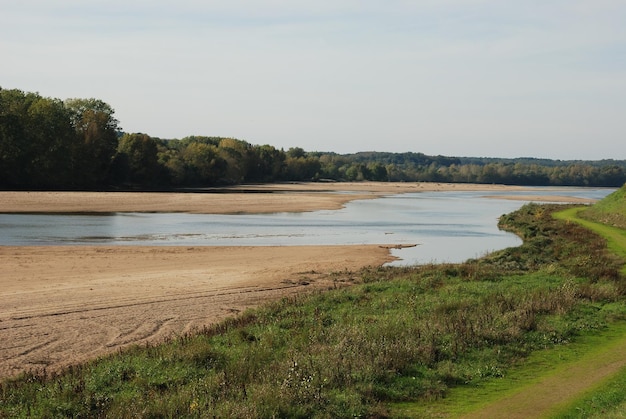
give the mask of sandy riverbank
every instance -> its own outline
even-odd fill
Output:
[[[112,352],[130,344],[154,341],[213,323],[242,310],[285,295],[330,287],[350,280],[350,272],[365,266],[378,266],[391,260],[388,249],[376,246],[235,247],[96,247],[92,246],[0,247],[0,379],[31,369],[46,368],[52,370]],[[81,192],[0,192],[0,212],[133,212],[253,213],[303,211],[340,208],[348,201],[398,193],[442,190],[519,191],[525,188],[488,185],[405,183],[300,183],[292,184],[244,186],[213,193],[103,193]]]
[[[392,260],[387,249],[376,246],[238,247],[61,247],[0,247],[0,265],[2,269],[0,297],[0,379],[28,370],[43,368],[54,369],[112,352],[129,344],[154,341],[213,323],[247,308],[281,296],[344,284],[351,276],[345,273],[366,266],[376,266]]]

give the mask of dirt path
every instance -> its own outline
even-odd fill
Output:
[[[116,350],[129,344],[154,341],[213,323],[247,308],[290,294],[334,286],[336,279],[347,280],[332,273],[342,271],[355,270],[367,265],[379,265],[391,259],[386,248],[374,246],[226,247],[66,247],[0,247],[0,379],[33,369],[53,369],[87,360]]]
[[[545,377],[541,379],[536,383],[526,387],[514,394],[503,398],[479,410],[461,417],[467,419],[478,418],[482,419],[495,418],[519,419],[544,417],[560,405],[564,405],[585,391],[616,373],[622,368],[626,366],[626,336],[600,350],[582,357],[576,361],[559,366],[555,371],[548,371]]]

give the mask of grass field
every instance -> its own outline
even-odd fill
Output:
[[[530,204],[501,219],[501,227],[520,234],[525,244],[460,264],[362,270],[352,274],[359,285],[281,300],[222,323],[197,334],[174,338],[160,345],[141,346],[70,369],[61,374],[34,373],[0,384],[0,417],[408,417],[454,417],[483,409],[540,382],[540,375],[555,376],[575,364],[585,366],[584,359],[599,359],[623,342],[626,319],[626,281],[621,272],[625,260],[607,250],[605,239],[576,223],[552,217],[563,206]],[[616,397],[602,405],[609,414],[617,414],[624,397],[618,389]],[[543,408],[546,415],[567,407],[559,399]],[[597,387],[619,389],[619,375]],[[573,402],[587,404],[578,392]],[[570,388],[574,376],[560,386]],[[527,406],[528,412],[538,412],[535,406]]]
[[[617,227],[622,229],[626,229],[626,187],[622,187],[599,202],[590,207],[585,208],[580,215],[586,219],[609,226]]]

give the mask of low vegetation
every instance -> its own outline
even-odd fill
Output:
[[[446,417],[450,418],[519,417],[556,418],[575,410],[574,405],[580,405],[575,399],[588,390],[598,388],[598,384],[613,370],[612,365],[623,362],[623,355],[626,344],[626,322],[608,322],[606,327],[581,332],[566,344],[549,346],[544,349],[534,351],[521,362],[511,366],[502,377],[473,384],[451,387],[445,398],[431,401],[395,403],[392,407],[393,417]],[[608,412],[608,403],[601,407],[598,403],[588,406],[587,415],[592,411],[601,412]],[[614,395],[613,399],[618,399],[620,395]],[[568,417],[588,417],[572,415]],[[621,398],[626,398],[622,391]]]
[[[383,417],[393,415],[393,405],[404,402],[421,403],[444,399],[452,388],[474,386],[498,380],[535,351],[566,344],[582,335],[603,330],[611,323],[626,319],[626,278],[619,272],[625,261],[607,251],[604,239],[578,224],[556,219],[551,215],[564,206],[530,204],[501,218],[501,227],[521,235],[525,244],[461,264],[369,269],[355,274],[337,273],[338,282],[348,274],[358,285],[306,296],[283,299],[197,333],[177,338],[162,344],[137,347],[55,374],[38,371],[0,384],[0,416],[13,417]]]
[[[580,212],[581,216],[586,219],[610,226],[616,227],[623,230],[626,230],[626,188],[622,187],[622,188],[611,194],[601,201],[590,207]]]

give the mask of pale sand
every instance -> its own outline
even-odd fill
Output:
[[[351,272],[366,266],[378,266],[392,259],[386,246],[220,247],[4,247],[0,247],[0,379],[31,369],[45,368],[53,370],[112,352],[131,344],[154,341],[211,324],[244,309],[285,295],[349,283]],[[25,192],[0,192],[0,212],[114,212],[119,211],[220,213],[283,212],[338,208],[353,199],[363,199],[398,193],[441,190],[511,191],[525,188],[484,185],[405,183],[299,183],[295,184],[246,186],[230,189],[239,193],[155,193]],[[256,189],[257,193],[240,193]]]
[[[0,297],[0,378],[5,378],[27,370],[45,367],[50,370],[84,361],[114,351],[129,344],[153,341],[208,325],[247,308],[285,295],[343,285],[351,281],[351,272],[365,266],[377,266],[391,260],[387,248],[374,246],[238,247],[60,247],[0,247],[0,264],[2,271]]]
[[[218,194],[213,190],[203,193],[106,192],[0,192],[0,213],[47,212],[63,213],[82,212],[177,212],[230,214],[235,213],[262,213],[311,211],[325,209],[338,209],[351,200],[374,198],[385,195],[414,192],[455,190],[460,191],[497,191],[526,190],[528,188],[497,185],[454,184],[432,183],[387,183],[366,182],[362,183],[298,183],[244,186],[220,189]],[[255,191],[255,193],[246,193],[242,191]]]

